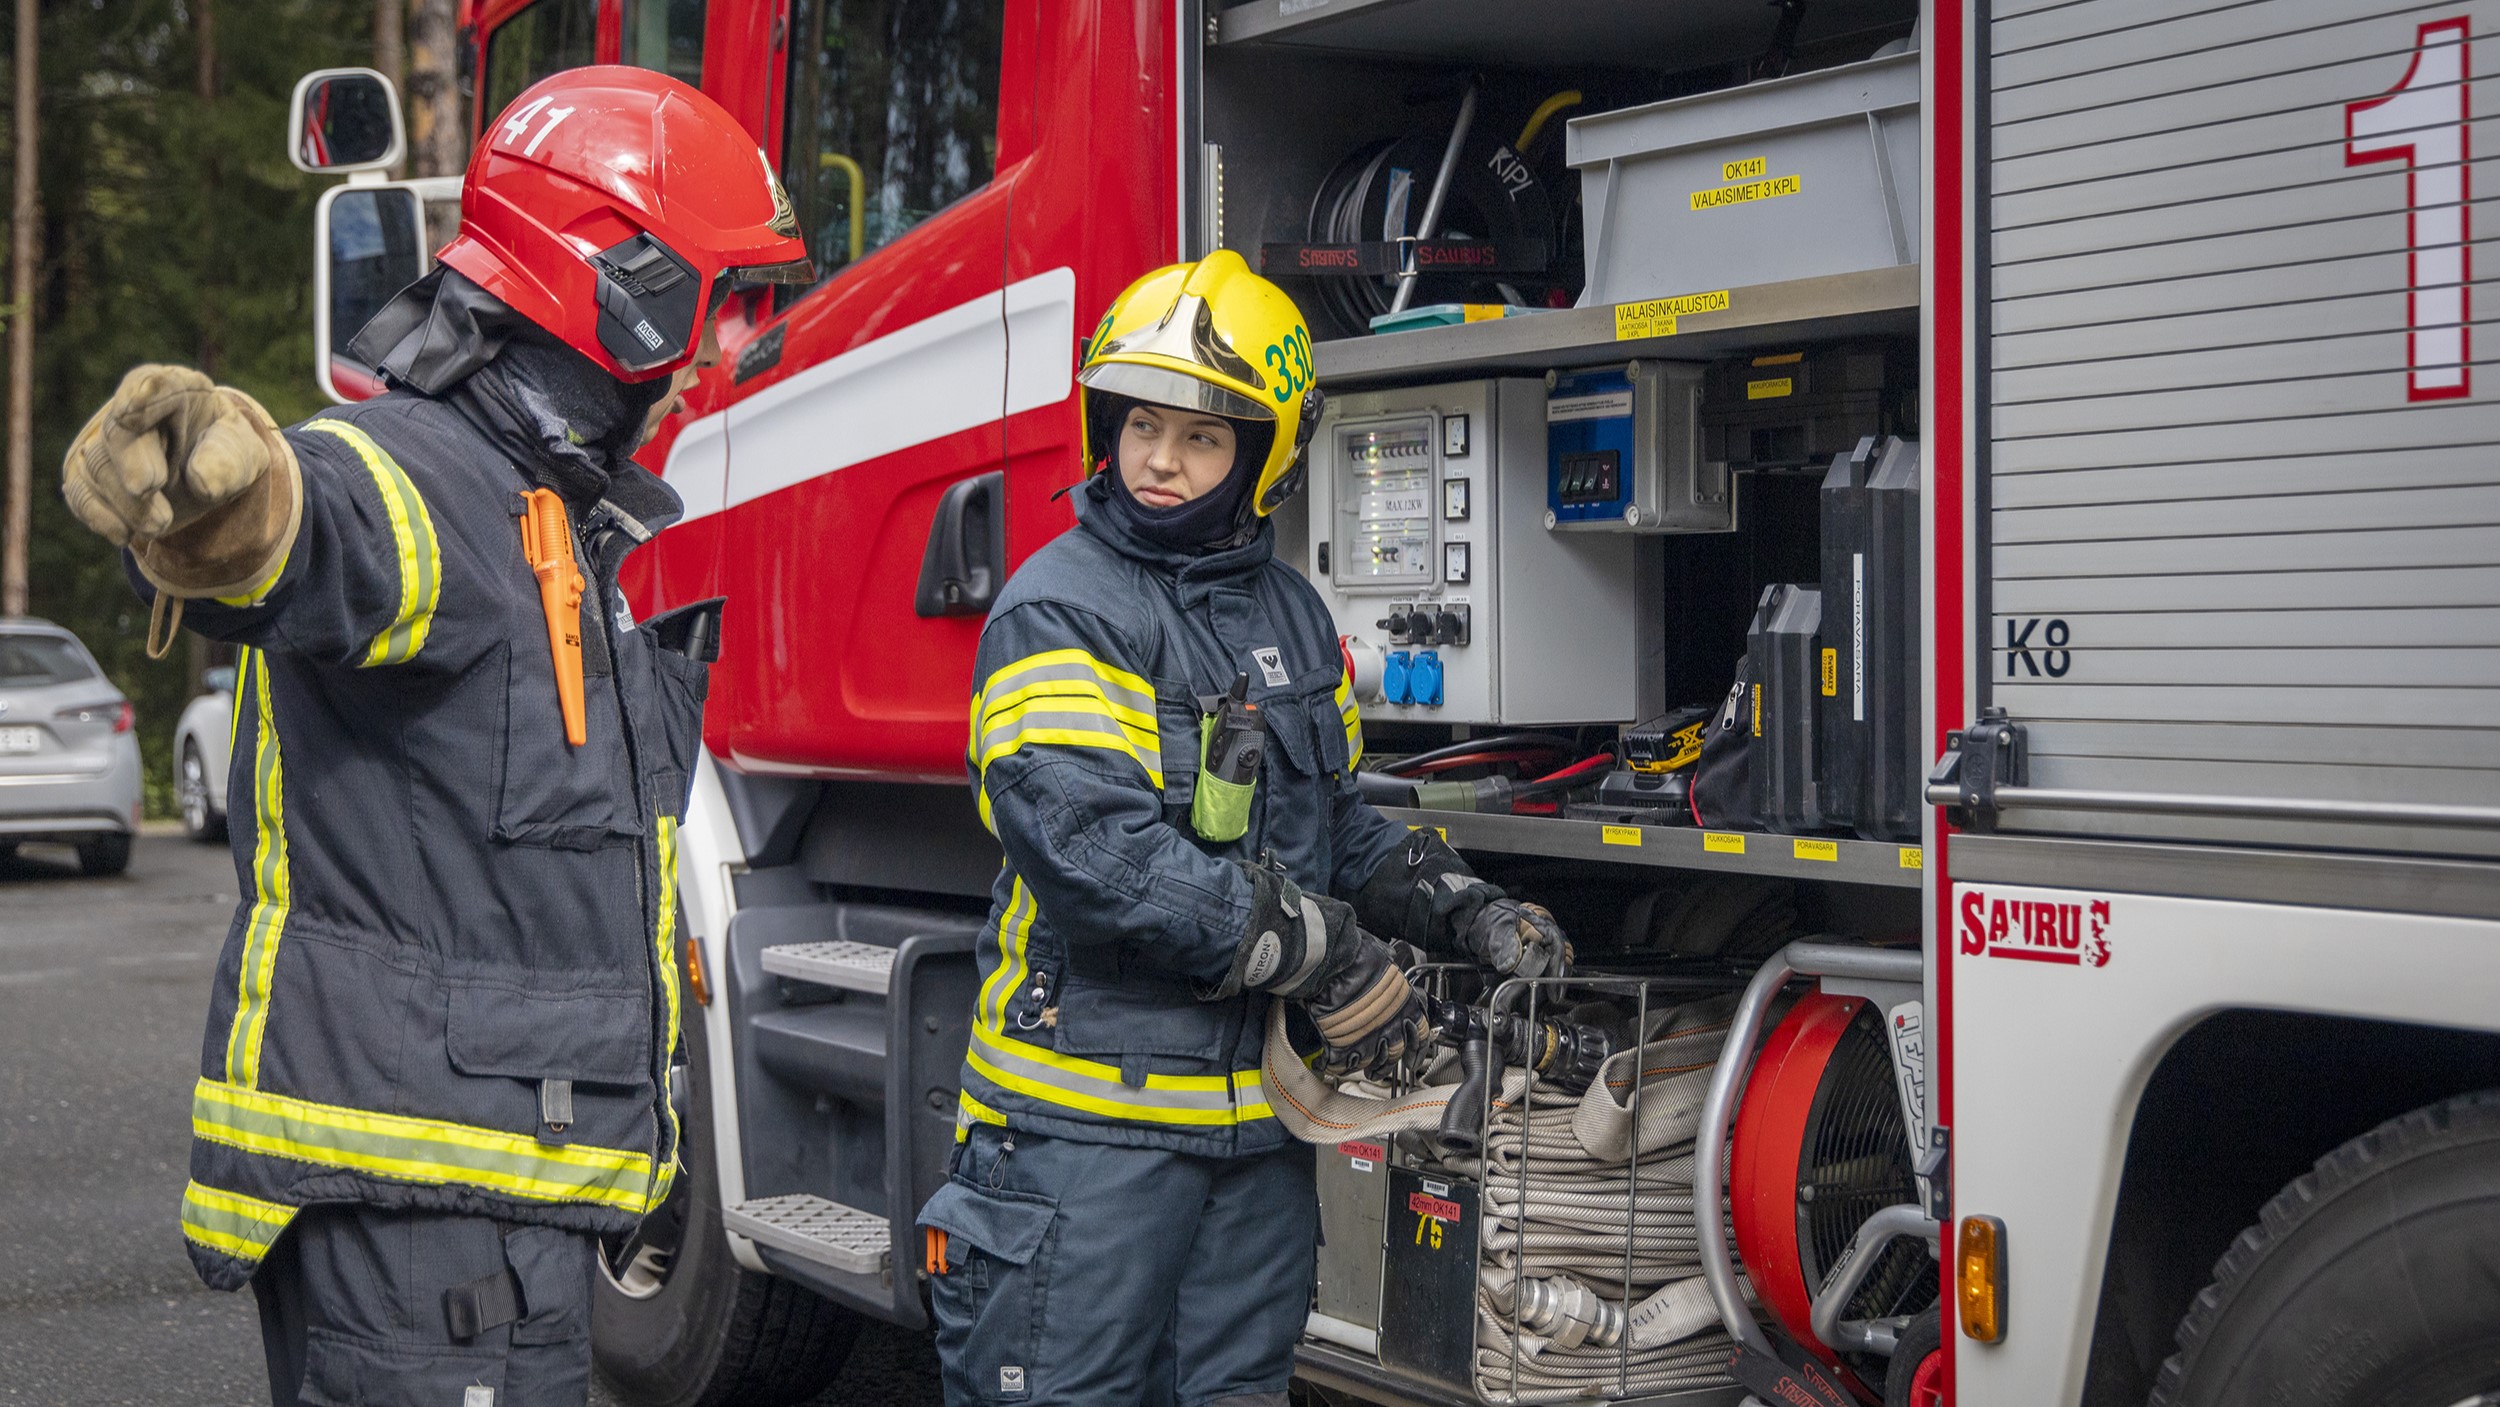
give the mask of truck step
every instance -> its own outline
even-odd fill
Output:
[[[890,1259],[890,1228],[886,1217],[810,1195],[796,1194],[750,1199],[723,1211],[726,1229],[793,1256],[855,1275],[883,1275]]]
[[[761,966],[766,972],[847,990],[882,996],[888,992],[896,949],[857,941],[836,940],[768,946],[760,951]]]

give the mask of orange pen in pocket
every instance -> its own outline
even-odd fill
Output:
[[[554,664],[557,691],[568,744],[580,747],[586,740],[584,681],[581,647],[581,603],[587,584],[576,561],[568,516],[560,495],[542,488],[529,491],[520,521],[524,554],[538,583]]]

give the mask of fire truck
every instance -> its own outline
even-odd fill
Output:
[[[2500,0],[906,0],[463,0],[461,104],[481,140],[512,94],[563,66],[638,63],[696,82],[754,131],[827,273],[813,289],[737,288],[719,312],[725,358],[649,452],[688,511],[627,568],[638,611],[726,597],[701,770],[681,840],[685,1177],[635,1238],[611,1247],[596,1327],[601,1370],[634,1403],[798,1402],[834,1381],[861,1318],[928,1324],[913,1214],[947,1175],[995,847],[965,788],[966,703],[982,615],[1016,565],[1072,522],[1080,337],[1138,272],[1230,247],[1297,295],[1329,408],[1277,549],[1322,591],[1344,634],[1350,736],[1279,739],[1566,921],[1580,954],[1573,978],[1502,985],[1426,971],[1452,1050],[1418,1091],[1311,1088],[1273,1057],[1264,1075],[1317,1146],[1324,1231],[1297,1391],[1326,1403],[1881,1401],[1991,1406],[2500,1403],[2500,420],[2475,348],[2476,197]],[[307,78],[290,136],[306,169],[349,173],[321,203],[318,376],[342,398],[376,389],[342,349],[365,315],[426,265],[426,209],[447,183],[385,180],[405,143],[387,82],[344,70]],[[1160,702],[1169,761],[1196,718]],[[1384,1112],[1438,1089],[1425,1125]],[[322,126],[364,112],[369,142]]]

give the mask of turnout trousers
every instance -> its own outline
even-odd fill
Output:
[[[394,1212],[362,1204],[314,1205],[298,1215],[253,1276],[275,1407],[579,1407],[587,1401],[591,1368],[590,1310],[597,1241],[587,1233],[437,1212]]]
[[[1315,1259],[1317,1212],[1312,1151],[1298,1144],[1233,1159],[1063,1139],[976,1123],[955,1150],[952,1176],[920,1215],[931,1285],[947,1404],[1152,1404],[1156,1407],[1282,1407],[1307,1313]]]

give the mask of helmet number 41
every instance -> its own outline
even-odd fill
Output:
[[[544,119],[522,150],[524,156],[534,156],[539,146],[560,122],[576,110],[571,107],[551,108],[552,97],[541,97],[509,114],[502,125],[499,140],[500,144],[509,147],[528,133],[530,124],[543,114]]]

